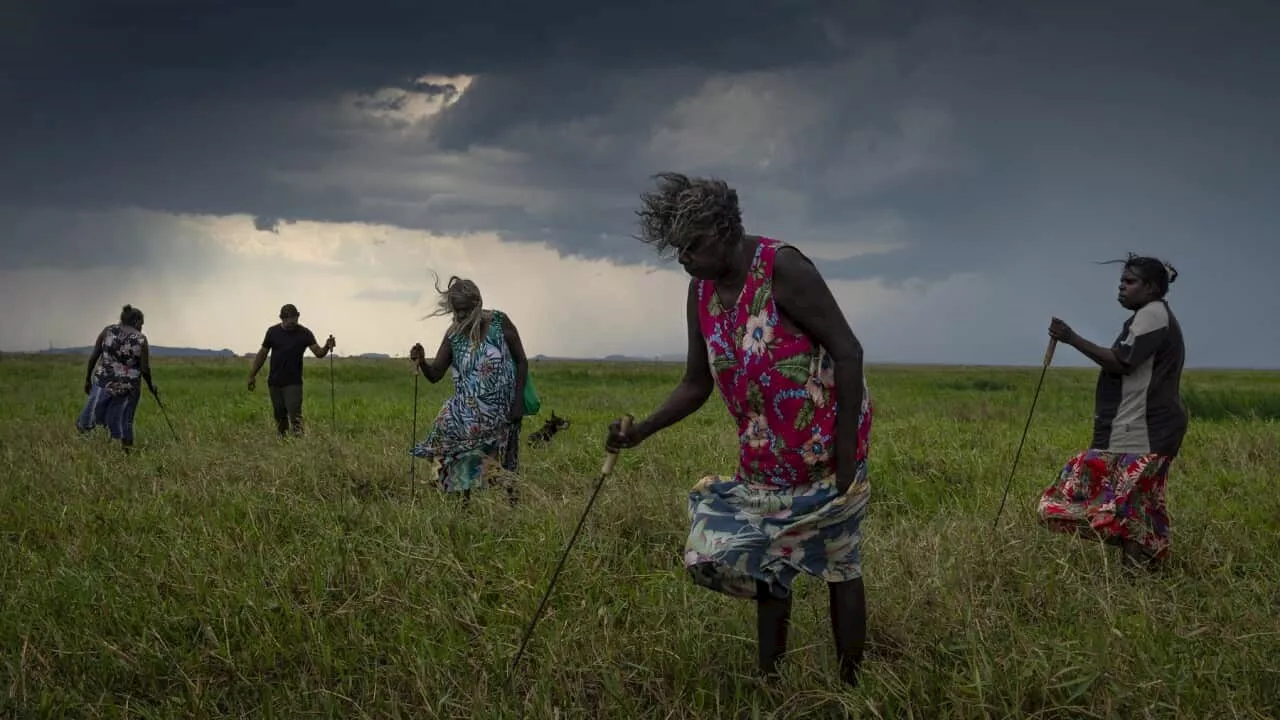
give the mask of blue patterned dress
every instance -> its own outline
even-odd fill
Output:
[[[500,469],[515,473],[515,454],[512,444],[518,445],[519,423],[510,423],[509,414],[515,391],[515,364],[504,338],[505,314],[494,310],[486,332],[479,346],[473,346],[470,338],[454,333],[449,338],[453,359],[450,369],[455,393],[445,401],[425,439],[410,451],[415,457],[440,461],[440,483],[446,492],[460,492],[484,488]]]

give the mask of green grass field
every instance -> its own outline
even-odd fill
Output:
[[[0,717],[378,717],[699,718],[806,717],[1272,718],[1280,707],[1280,372],[1188,372],[1184,380],[1193,426],[1169,484],[1174,557],[1163,575],[1128,578],[1110,549],[1039,529],[1032,514],[1038,492],[1090,437],[1092,371],[1050,370],[998,533],[990,529],[1040,369],[871,367],[867,374],[877,408],[871,455],[873,501],[863,530],[870,641],[862,686],[850,692],[838,684],[823,585],[801,578],[784,678],[773,689],[754,681],[754,607],[692,586],[679,565],[685,525],[685,490],[703,474],[734,469],[735,432],[718,395],[701,412],[621,457],[567,563],[509,694],[500,688],[508,665],[600,470],[606,422],[626,411],[642,417],[662,400],[682,370],[676,365],[532,364],[544,407],[525,435],[553,409],[573,424],[546,449],[522,448],[522,505],[512,510],[501,492],[481,493],[467,516],[428,482],[422,463],[412,498],[409,479],[413,384],[407,361],[336,361],[336,429],[330,425],[329,362],[308,363],[306,407],[311,434],[291,444],[275,438],[264,379],[252,395],[243,386],[250,361],[158,359],[154,374],[179,439],[175,442],[149,395],[136,418],[140,453],[126,458],[103,437],[76,437],[84,358],[5,356],[0,441],[6,470],[0,491]],[[450,387],[421,382],[419,435],[425,432]]]

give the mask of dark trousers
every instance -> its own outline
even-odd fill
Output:
[[[302,404],[303,400],[303,386],[298,384],[283,386],[273,386],[269,388],[273,409],[274,417],[279,435],[284,436],[291,428],[295,435],[301,435],[303,431]]]
[[[117,396],[111,396],[103,386],[94,384],[83,408],[77,420],[77,427],[83,434],[88,432],[98,425],[102,425],[107,428],[112,439],[120,440],[125,447],[131,447],[134,442],[134,419],[140,397],[140,390]]]

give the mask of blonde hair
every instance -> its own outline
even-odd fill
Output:
[[[437,309],[422,319],[449,315],[453,317],[453,321],[448,330],[448,334],[458,334],[469,338],[473,346],[478,345],[483,338],[483,306],[481,293],[477,285],[473,281],[455,276],[451,276],[446,287],[442,289],[439,285],[439,277],[433,272],[433,286],[439,297]]]

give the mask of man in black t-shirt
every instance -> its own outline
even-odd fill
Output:
[[[317,358],[323,358],[337,345],[331,334],[322,347],[318,344],[312,331],[298,322],[300,315],[295,305],[287,304],[282,307],[279,315],[281,322],[268,328],[248,378],[248,390],[253,391],[256,385],[256,376],[269,355],[271,360],[267,382],[278,432],[283,437],[291,427],[295,435],[302,435],[303,361],[305,350],[309,348]]]

